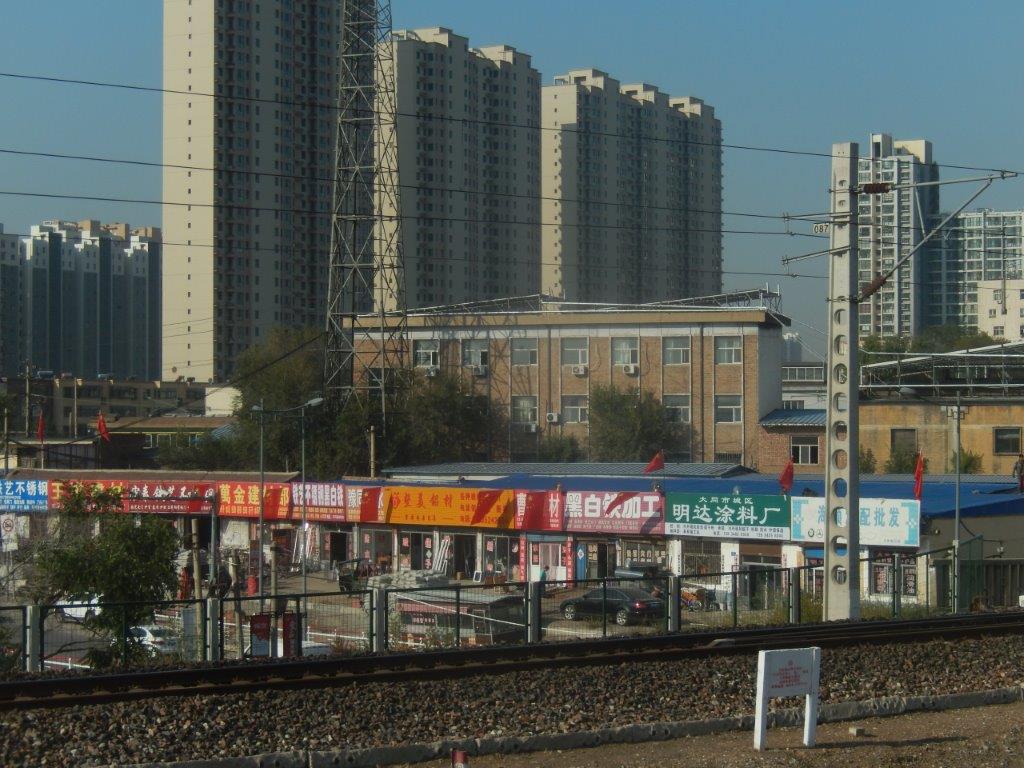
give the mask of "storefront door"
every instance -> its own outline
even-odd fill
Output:
[[[404,570],[431,570],[434,563],[433,532],[409,531],[401,531],[399,535],[400,553],[400,568]]]
[[[484,536],[484,578],[492,576],[497,580],[513,581],[518,580],[518,576],[512,573],[512,568],[518,570],[520,541],[518,537],[514,538],[505,536]]]

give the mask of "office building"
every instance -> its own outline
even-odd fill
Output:
[[[3,288],[4,316],[20,314],[21,341],[15,353],[5,353],[4,374],[13,375],[22,373],[26,364],[29,368],[86,377],[149,378],[159,373],[161,336],[161,234],[158,228],[132,228],[127,224],[102,224],[94,219],[77,222],[50,220],[32,227],[29,235],[20,238],[16,267],[21,271],[19,311],[10,309],[7,290]],[[14,274],[12,258],[8,255],[3,274]]]
[[[534,294],[540,290],[540,76],[532,66],[530,56],[504,44],[471,49],[467,39],[441,27],[395,32],[394,43],[397,91],[398,161],[403,230],[406,305],[411,308]]]
[[[1023,277],[1022,227],[1024,223],[1024,210],[999,211],[985,210],[962,212],[954,218],[940,235],[927,275],[928,307],[931,325],[955,325],[963,328],[984,330],[991,334],[996,327],[1004,327],[996,336],[1003,338],[1020,338],[1019,329],[1023,318],[1016,314],[1011,317],[1003,310],[1017,311],[1016,300],[1018,296],[1012,289],[1003,294],[1004,282],[1017,284]],[[999,297],[1006,295],[1006,303]]]
[[[510,457],[514,461],[535,460],[544,437],[555,436],[575,437],[585,451],[589,436],[590,395],[594,386],[609,385],[625,391],[647,390],[662,402],[671,420],[688,425],[686,443],[670,450],[670,460],[748,464],[754,460],[759,417],[783,406],[780,377],[782,332],[789,322],[781,313],[748,301],[743,306],[697,301],[686,307],[670,304],[581,306],[537,296],[468,311],[459,305],[409,313],[409,358],[422,376],[434,376],[443,371],[461,378],[475,391],[485,395],[507,417],[507,432],[490,436],[491,458]],[[359,321],[372,328],[378,317],[365,314]]]
[[[895,140],[888,133],[871,134],[868,153],[858,161],[858,183],[890,182],[900,187],[885,194],[860,195],[858,202],[859,230],[858,237],[859,281],[862,286],[870,283],[876,275],[885,273],[917,246],[935,224],[939,209],[939,187],[933,186],[907,188],[909,185],[938,180],[938,167],[932,159],[932,143],[924,140]],[[918,333],[928,322],[924,298],[925,277],[934,245],[929,243],[912,256],[875,295],[860,304],[860,336],[909,336]]]
[[[226,379],[233,371],[238,354],[262,340],[274,326],[321,326],[325,319],[336,124],[337,64],[341,4],[336,0],[191,0],[163,3],[163,163],[163,226],[167,248],[164,288],[164,378]]]
[[[584,69],[556,77],[542,92],[542,253],[542,292],[571,301],[633,303],[712,294],[721,292],[722,249],[721,226],[722,175],[721,166],[721,126],[712,107],[693,97],[671,97],[649,84],[624,85],[600,70]]]

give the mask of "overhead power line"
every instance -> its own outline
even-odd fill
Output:
[[[397,116],[424,121],[449,122],[464,124],[474,124],[542,131],[666,143],[673,144],[717,147],[747,151],[831,159],[835,157],[829,152],[802,150],[767,146],[624,134],[613,132],[505,121],[432,114],[398,112]],[[0,77],[49,83],[118,89],[137,92],[179,95],[186,97],[214,98],[234,102],[247,102],[290,107],[315,108],[331,111],[338,110],[337,104],[312,100],[285,100],[164,88],[153,86],[11,72],[0,72]],[[1006,172],[1023,173],[1012,169],[945,163],[934,163],[935,167],[963,170],[998,173]],[[882,162],[884,158],[861,158],[873,162]]]

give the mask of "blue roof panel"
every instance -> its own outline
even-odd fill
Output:
[[[826,409],[777,409],[770,412],[760,419],[760,425],[765,426],[811,426],[824,428],[826,423]]]

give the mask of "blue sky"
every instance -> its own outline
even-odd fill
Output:
[[[477,45],[507,43],[531,55],[545,82],[571,68],[596,67],[625,82],[647,81],[674,95],[695,95],[714,105],[727,143],[828,152],[833,141],[865,141],[871,131],[887,131],[900,138],[931,138],[939,163],[1024,168],[1024,78],[1020,77],[1019,34],[1024,25],[1024,3],[1012,0],[967,4],[943,0],[865,1],[851,4],[803,0],[754,2],[641,0],[634,2],[539,0],[393,0],[395,27],[448,26]],[[44,0],[34,3],[0,0],[5,33],[0,52],[0,71],[160,85],[162,4],[157,0]],[[0,79],[0,148],[160,160],[160,95]],[[770,213],[820,211],[826,203],[826,159],[728,149],[724,151],[725,210]],[[0,190],[99,195],[159,200],[159,170],[0,156]],[[159,224],[158,206],[0,196],[0,220],[8,231],[21,231],[45,217],[94,218]],[[811,347],[824,346],[814,329],[824,325],[824,280],[726,274],[729,289],[777,282],[783,290],[783,308]],[[739,272],[780,272],[780,256],[814,250],[821,241],[772,236],[725,235],[725,270]],[[988,207],[1024,207],[1024,185],[1018,180],[997,183],[978,203]],[[778,223],[726,216],[724,228],[779,229]],[[963,186],[943,189],[943,207],[954,207],[967,194]],[[825,274],[821,260],[797,266],[800,273]],[[943,168],[942,176],[949,179],[964,172]]]

